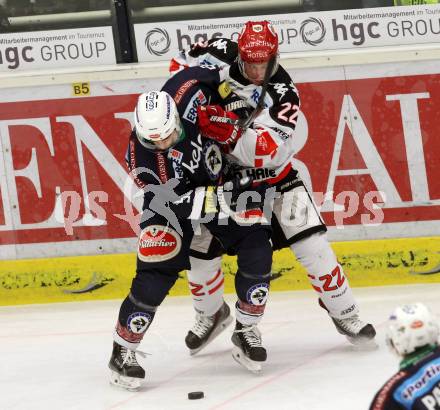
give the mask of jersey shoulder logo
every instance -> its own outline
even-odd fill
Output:
[[[287,85],[284,83],[271,83],[271,84],[276,92],[278,94],[282,97],[279,98],[283,98],[286,93],[288,90]]]
[[[225,54],[227,53],[227,44],[226,40],[222,39],[218,39],[210,44],[211,46],[216,48],[217,49],[221,51]]]
[[[183,118],[194,124],[196,123],[197,115],[197,107],[200,105],[204,105],[207,103],[207,99],[202,90],[198,90],[193,96],[190,100],[187,106],[183,115]]]

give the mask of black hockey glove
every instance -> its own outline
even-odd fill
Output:
[[[230,93],[223,101],[223,106],[226,111],[232,112],[237,115],[239,119],[247,119],[252,111],[249,107],[247,103],[240,97],[234,93]]]

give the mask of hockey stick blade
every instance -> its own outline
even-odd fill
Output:
[[[267,65],[265,74],[262,85],[260,97],[254,110],[247,119],[239,120],[239,126],[245,131],[259,114],[264,107],[264,101],[267,88],[272,72],[276,62],[276,58],[272,57],[269,61]]]

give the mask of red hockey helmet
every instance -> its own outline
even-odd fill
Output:
[[[272,58],[276,59],[273,71],[272,70],[271,76],[275,73],[278,68],[279,53],[278,52],[278,36],[269,22],[265,20],[263,21],[248,21],[242,31],[238,38],[238,59],[241,71],[244,76],[247,77],[244,69],[244,63],[255,64],[267,63]]]

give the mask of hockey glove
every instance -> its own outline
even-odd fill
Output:
[[[230,93],[223,101],[222,105],[226,111],[231,112],[237,115],[240,120],[246,120],[249,116],[252,110],[249,108],[248,104],[244,100],[234,93]]]
[[[197,110],[198,116],[198,122],[201,134],[208,138],[212,139],[223,145],[230,145],[235,144],[237,140],[241,137],[242,131],[238,124],[238,116],[232,112],[226,111],[219,105],[208,105],[206,106],[198,106]]]

